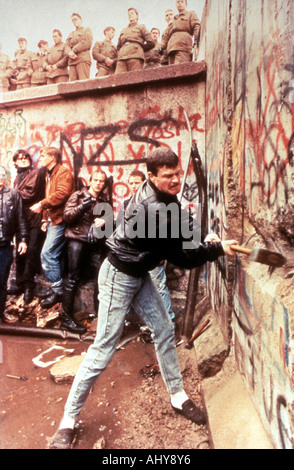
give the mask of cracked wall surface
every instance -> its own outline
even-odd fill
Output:
[[[282,252],[287,260],[286,266],[272,270],[264,265],[252,262],[244,255],[238,255],[234,263],[225,262],[216,264],[209,269],[209,280],[215,314],[235,353],[236,360],[264,425],[276,448],[293,448],[293,331],[294,323],[293,292],[294,248],[293,241],[294,219],[293,203],[294,199],[294,166],[293,157],[294,111],[293,89],[294,61],[293,49],[294,41],[293,21],[294,17],[294,4],[289,0],[270,1],[266,0],[207,0],[202,20],[202,34],[200,52],[207,64],[206,101],[206,163],[209,193],[209,229],[217,231],[223,237],[236,239],[249,247],[262,246],[270,250]]]

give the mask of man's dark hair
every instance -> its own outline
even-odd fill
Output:
[[[31,156],[28,152],[23,149],[18,149],[20,150],[17,150],[13,156],[13,161],[16,162],[16,161],[20,154],[21,155],[25,156],[29,159],[30,163],[31,166],[32,162],[32,158]]]
[[[38,43],[38,48],[39,48],[43,45],[49,44],[48,43],[48,42],[44,40],[40,40]]]
[[[71,16],[71,18],[74,16],[76,16],[80,18],[82,21],[82,19],[81,15],[77,13],[73,13]]]
[[[139,13],[138,13],[137,9],[136,9],[132,7],[130,7],[129,9],[128,7],[128,12],[131,10],[135,11],[135,12],[137,16],[138,17],[139,17]]]
[[[148,173],[149,171],[155,176],[157,176],[158,171],[161,167],[165,166],[172,169],[177,167],[179,163],[179,159],[177,155],[170,149],[166,148],[156,148],[150,155],[147,159],[146,163]]]
[[[130,173],[129,178],[129,179],[133,176],[137,176],[141,178],[142,182],[145,181],[146,177],[144,173],[142,171],[138,170],[134,170]]]
[[[54,29],[53,32],[54,34],[56,32],[61,38],[62,36],[62,32],[58,29]]]
[[[103,32],[105,36],[105,33],[110,30],[114,30],[115,32],[115,28],[111,26],[109,26],[105,28]]]

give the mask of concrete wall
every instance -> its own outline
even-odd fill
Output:
[[[188,128],[184,114],[185,110],[191,124],[193,139],[198,142],[199,150],[204,152],[204,140],[205,126],[204,117],[205,63],[163,68],[158,71],[149,70],[103,78],[17,91],[3,94],[0,106],[0,135],[1,163],[13,168],[11,160],[14,151],[20,148],[25,148],[30,152],[36,165],[38,161],[40,148],[46,145],[52,145],[61,148],[63,161],[74,173],[76,177],[87,182],[94,167],[101,166],[109,176],[113,176],[113,196],[115,208],[118,209],[122,199],[129,196],[127,184],[128,174],[135,169],[146,171],[144,160],[148,152],[159,145],[170,147],[179,154],[184,168],[190,150],[190,142]],[[190,188],[186,193],[186,201],[194,201],[197,191],[195,184],[195,175],[191,166],[189,173]]]
[[[186,111],[191,123],[193,140],[197,142],[207,177],[208,211],[208,228],[223,237],[235,238],[250,247],[257,245],[280,249],[289,260],[288,266],[270,272],[267,266],[249,261],[244,254],[230,260],[224,259],[207,266],[208,289],[216,318],[229,347],[234,350],[237,363],[266,429],[276,448],[293,448],[293,265],[293,203],[293,172],[294,126],[291,82],[294,73],[292,29],[294,8],[292,0],[207,0],[202,22],[202,36],[199,54],[200,62],[99,79],[14,92],[1,97],[0,110],[0,136],[1,162],[9,166],[13,152],[20,147],[28,149],[37,165],[39,149],[45,145],[55,145],[61,148],[64,163],[79,177],[86,181],[94,166],[102,166],[114,180],[114,202],[117,209],[123,197],[128,197],[127,180],[129,172],[136,168],[145,169],[144,160],[147,152],[159,144],[171,147],[180,155],[183,167],[189,151],[189,135],[182,106]],[[197,189],[194,170],[190,168],[185,196],[185,204],[197,201]]]
[[[239,255],[235,263],[216,264],[209,269],[209,276],[214,310],[224,335],[231,343],[237,362],[266,430],[277,448],[294,448],[293,379],[293,325],[294,207],[294,180],[293,141],[294,131],[293,78],[294,72],[293,37],[294,3],[290,0],[207,0],[202,23],[202,37],[199,56],[206,59],[207,67],[206,112],[206,163],[209,193],[209,228],[217,230],[224,237],[235,238],[248,246],[264,246],[273,250],[279,249],[288,259],[287,266],[272,271],[265,265],[249,261],[245,255]]]
[[[63,164],[68,166],[74,174],[78,184],[80,180],[86,185],[93,170],[100,166],[113,180],[112,193],[115,212],[116,216],[123,199],[130,196],[127,183],[129,173],[136,168],[146,172],[145,158],[148,152],[160,145],[171,148],[179,155],[184,171],[191,149],[190,136],[186,118],[189,119],[193,141],[197,143],[199,151],[204,156],[205,148],[205,87],[206,67],[204,62],[199,62],[123,74],[99,79],[87,80],[9,92],[0,96],[0,163],[11,169],[11,184],[15,175],[12,156],[17,149],[23,148],[29,151],[33,158],[34,164],[38,166],[39,150],[44,146],[55,146],[61,149]],[[179,295],[179,300],[174,301],[175,312],[180,313],[184,308],[181,291],[186,292],[188,272],[169,266],[168,276],[170,288],[175,296]],[[185,206],[192,206],[198,209],[198,192],[193,164],[190,164],[183,200]],[[93,287],[89,284],[81,288],[76,298],[75,310],[93,311],[92,295],[88,293]]]

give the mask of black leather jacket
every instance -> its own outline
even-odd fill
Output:
[[[27,223],[24,214],[22,199],[20,194],[17,190],[9,188],[4,186],[0,194],[0,246],[11,242],[15,234],[17,233],[19,237],[19,242],[26,242],[28,234]]]
[[[96,204],[109,202],[103,192],[96,198],[92,198],[93,200],[91,207],[85,211],[82,210],[81,205],[83,201],[86,197],[91,196],[89,192],[88,188],[85,187],[80,190],[74,192],[69,198],[65,206],[63,214],[63,220],[67,226],[65,233],[65,237],[70,239],[79,240],[84,242],[88,242],[88,236],[89,230],[94,221],[95,217],[93,210]]]
[[[124,213],[120,213],[115,231],[106,243],[109,249],[108,260],[120,271],[135,277],[142,277],[150,270],[154,269],[164,258],[177,266],[188,269],[202,265],[208,261],[214,261],[224,253],[221,243],[201,243],[201,227],[196,224],[186,211],[182,210],[176,196],[171,196],[161,192],[157,188],[150,180],[146,180],[140,187],[124,209]],[[164,209],[171,204],[172,210],[169,212]],[[187,226],[189,229],[189,233],[194,235],[187,234]],[[182,229],[186,225],[186,232]],[[189,242],[189,249],[185,246]],[[161,215],[157,215],[159,210]]]

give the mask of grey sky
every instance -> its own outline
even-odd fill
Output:
[[[28,50],[37,51],[37,45],[40,39],[45,39],[53,46],[52,33],[54,27],[62,31],[64,41],[73,28],[70,15],[75,12],[82,16],[84,25],[91,27],[95,41],[104,39],[103,30],[108,25],[114,26],[116,30],[114,41],[116,43],[121,29],[128,24],[127,9],[132,6],[139,11],[139,22],[145,24],[147,28],[158,27],[162,33],[166,26],[164,18],[164,13],[167,8],[172,8],[176,13],[175,0],[48,0],[0,0],[0,41],[2,45],[2,51],[13,58],[15,51],[18,47],[17,41],[18,37],[25,37],[28,41]],[[188,9],[195,11],[201,20],[205,0],[188,0]]]

